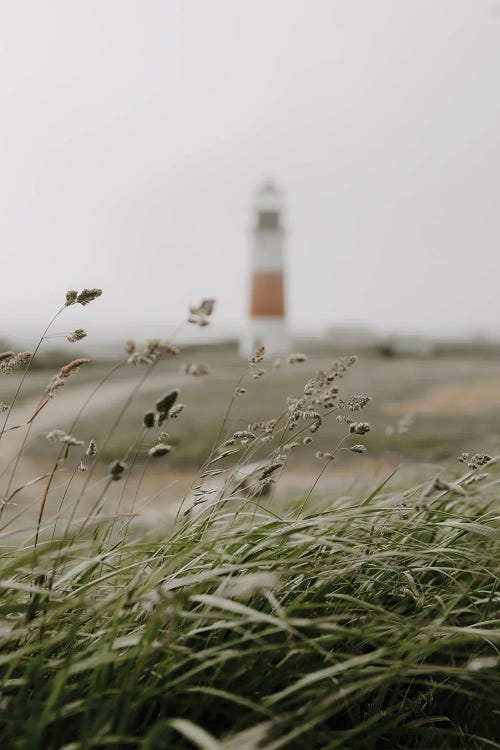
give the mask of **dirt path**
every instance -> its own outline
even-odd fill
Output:
[[[483,380],[473,383],[453,383],[439,385],[431,388],[419,398],[388,403],[382,408],[385,413],[392,416],[402,416],[406,414],[440,416],[473,416],[487,413],[492,409],[500,409],[500,380]]]

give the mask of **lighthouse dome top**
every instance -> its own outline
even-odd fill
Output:
[[[255,203],[257,210],[272,211],[278,211],[282,208],[283,198],[280,188],[272,180],[267,180],[257,189]]]

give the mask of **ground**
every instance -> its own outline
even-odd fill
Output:
[[[175,451],[163,460],[151,463],[138,486],[144,467],[147,448],[154,443],[158,431],[149,431],[137,445],[136,470],[129,480],[137,490],[137,507],[144,507],[144,518],[155,523],[170,518],[191,485],[196,472],[214,441],[233,393],[242,375],[246,394],[235,399],[227,421],[225,437],[256,420],[278,417],[286,405],[286,397],[299,394],[306,380],[318,369],[327,369],[334,356],[312,354],[306,363],[273,368],[272,363],[262,363],[267,372],[257,379],[245,374],[246,366],[230,351],[210,348],[201,355],[195,351],[162,361],[145,378],[145,366],[124,365],[109,376],[92,396],[95,386],[110,373],[110,364],[92,363],[75,374],[44,408],[30,429],[20,462],[15,466],[14,458],[26,436],[26,426],[4,434],[0,453],[1,491],[5,498],[25,482],[50,471],[60,447],[49,443],[45,436],[50,429],[61,428],[86,442],[93,437],[98,443],[97,466],[82,474],[75,472],[83,452],[81,448],[72,448],[68,461],[57,473],[48,497],[48,514],[57,512],[61,491],[71,481],[68,498],[77,496],[83,483],[88,487],[80,506],[90,508],[101,485],[94,482],[105,474],[105,462],[122,457],[141,434],[142,416],[164,392],[174,387],[180,388],[185,409],[177,420],[169,422],[166,428]],[[362,439],[369,451],[361,456],[344,453],[324,473],[317,490],[347,494],[368,488],[399,466],[397,477],[407,485],[409,477],[432,476],[443,463],[454,466],[461,451],[499,453],[500,439],[500,358],[489,356],[453,356],[396,359],[365,355],[340,382],[341,395],[364,394],[373,397],[362,417],[372,425],[372,431]],[[332,450],[345,430],[332,415],[310,446],[295,450],[281,479],[278,491],[282,496],[305,491],[322,466],[315,457],[317,450]],[[36,370],[28,379],[7,426],[22,424],[33,414],[52,371]],[[32,504],[36,514],[46,478],[17,492],[6,512],[8,519]],[[192,377],[181,372],[184,363],[206,361],[211,370],[208,376]],[[18,373],[2,377],[0,399],[8,403],[20,377]],[[134,395],[110,439],[106,441],[119,409],[136,388]],[[109,505],[103,512],[113,512],[123,488],[114,486]],[[84,404],[84,411],[73,428],[74,419]],[[129,511],[128,499],[120,510]]]

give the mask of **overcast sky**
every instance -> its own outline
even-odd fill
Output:
[[[441,333],[500,332],[500,1],[489,0],[0,0],[0,251],[1,255],[0,334],[41,325],[59,304],[67,288],[102,285],[104,297],[70,319],[97,333],[110,330],[120,337],[147,325],[166,326],[182,318],[187,304],[206,294],[218,298],[216,331],[243,324],[252,193],[262,178],[273,177],[286,191],[289,314],[295,328],[310,330],[353,320],[375,327]]]

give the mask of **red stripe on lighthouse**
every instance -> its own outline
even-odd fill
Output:
[[[280,272],[254,272],[252,280],[251,313],[252,317],[258,316],[273,317],[284,317],[284,295],[283,274]]]

